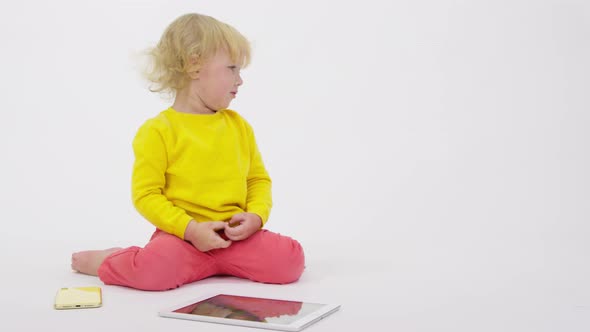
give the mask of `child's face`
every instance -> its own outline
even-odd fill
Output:
[[[192,91],[197,94],[207,107],[214,110],[219,110],[227,108],[232,100],[235,98],[239,87],[243,82],[240,75],[240,66],[232,61],[226,51],[219,51],[216,55],[204,62],[197,75],[196,79],[192,81]]]

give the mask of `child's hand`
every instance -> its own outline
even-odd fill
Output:
[[[233,216],[229,222],[225,226],[225,234],[227,238],[234,241],[243,240],[249,237],[257,231],[259,230],[262,225],[262,221],[260,217],[256,214],[250,213],[240,213]]]
[[[226,223],[221,221],[201,222],[200,223],[192,220],[188,225],[185,231],[184,238],[200,251],[205,252],[213,249],[226,248],[231,245],[231,241],[227,241],[221,238],[221,237],[216,231],[225,229]]]

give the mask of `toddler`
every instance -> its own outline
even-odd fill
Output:
[[[149,52],[154,63],[147,76],[155,85],[154,92],[170,92],[175,96],[173,105],[147,121],[140,127],[133,141],[135,158],[132,176],[132,196],[135,208],[157,228],[145,247],[114,248],[80,252],[72,254],[72,268],[78,272],[97,276],[106,284],[119,285],[145,290],[167,290],[214,275],[230,275],[259,282],[284,284],[298,280],[304,269],[304,253],[299,243],[292,239],[263,229],[271,209],[271,180],[263,163],[251,126],[237,112],[227,109],[243,82],[239,72],[250,61],[250,44],[235,28],[208,16],[197,14],[187,14],[178,18],[168,26],[157,45]]]

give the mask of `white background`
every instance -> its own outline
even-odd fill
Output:
[[[323,331],[373,329],[399,331],[590,331],[590,133],[590,4],[586,1],[515,0],[505,1],[149,1],[6,1],[0,7],[0,93],[1,209],[2,215],[1,330],[61,329],[67,331],[139,330],[144,331],[246,331],[241,328],[159,318],[155,312],[206,291],[235,292],[343,304],[342,310],[308,330]],[[168,292],[145,292],[103,285],[104,306],[99,310],[53,311],[52,300],[59,286],[102,285],[98,279],[70,272],[69,257],[72,251],[145,244],[154,228],[135,211],[130,201],[131,141],[140,124],[171,104],[150,91],[140,75],[140,52],[156,43],[167,24],[185,12],[201,12],[232,24],[253,42],[253,64],[242,73],[245,83],[232,106],[252,123],[267,167],[274,181],[274,208],[267,228],[297,238],[306,249],[307,269],[299,282],[288,286],[265,285],[231,278],[213,278]]]

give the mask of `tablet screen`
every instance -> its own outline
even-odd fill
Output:
[[[286,325],[298,320],[306,315],[322,308],[324,304],[311,303],[249,297],[221,294],[189,305],[173,311],[179,313],[212,317],[270,323]]]

